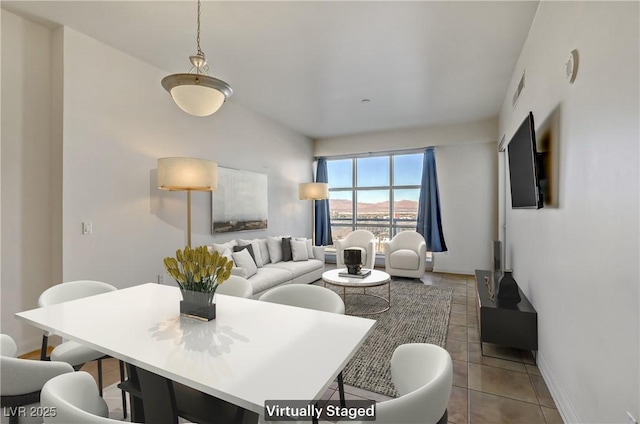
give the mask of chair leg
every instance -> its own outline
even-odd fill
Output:
[[[101,358],[97,360],[98,370],[98,378],[99,394],[101,398],[103,395],[103,387],[102,368],[102,360]]]
[[[123,416],[124,419],[128,418],[127,417],[126,395],[126,394],[124,390],[121,391],[122,395]],[[124,367],[124,363],[120,359],[119,363],[120,373],[120,377],[121,383],[125,381]]]
[[[44,335],[43,335],[42,340],[41,351],[40,360],[43,361],[50,360],[47,356],[48,340],[48,336]]]
[[[337,375],[339,393],[340,403],[341,407],[346,407],[346,402],[345,397],[344,386],[343,375],[342,371]]]

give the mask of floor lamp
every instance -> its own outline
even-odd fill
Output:
[[[329,199],[329,192],[328,183],[310,182],[312,183],[299,183],[299,200],[313,200],[314,202],[312,209],[312,224],[313,228],[312,235],[312,243],[315,247],[315,201],[320,200]]]
[[[187,246],[191,247],[191,191],[214,191],[217,187],[217,165],[215,162],[203,159],[179,157],[158,158],[158,170],[157,181],[159,189],[163,190],[178,191],[187,191]]]

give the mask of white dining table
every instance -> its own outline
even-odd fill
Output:
[[[16,317],[41,329],[83,344],[145,370],[231,403],[262,416],[265,400],[318,400],[366,339],[375,325],[374,320],[216,294],[216,319],[206,322],[179,316],[180,292],[177,287],[148,283],[112,292],[18,313]]]

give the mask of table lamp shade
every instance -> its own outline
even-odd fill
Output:
[[[217,189],[217,163],[204,159],[177,157],[158,158],[158,187],[163,190],[179,190],[212,191]]]
[[[300,183],[299,186],[299,200],[317,200],[328,199],[329,195],[329,189],[327,183]]]

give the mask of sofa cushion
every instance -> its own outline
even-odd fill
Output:
[[[290,261],[292,260],[291,237],[283,237],[282,240],[282,261]]]
[[[311,259],[315,258],[314,257],[313,246],[312,241],[311,239],[303,238],[295,238],[295,240],[302,241],[304,241],[307,249],[308,258]]]
[[[307,261],[293,262],[292,261],[286,262],[281,262],[265,266],[265,268],[275,268],[282,269],[287,271],[295,277],[303,275],[323,267],[323,264],[320,260],[312,259]]]
[[[254,253],[253,247],[250,243],[246,245],[238,245],[233,247],[233,252],[238,252],[242,250],[247,250],[251,256],[255,263],[256,261]],[[256,265],[257,267],[257,262]]]
[[[237,245],[237,243],[234,239],[230,241],[225,243],[219,244],[215,244],[215,243],[211,245],[211,249],[218,252],[220,255],[226,257],[229,261],[233,261],[232,255],[233,247]]]
[[[249,278],[256,274],[258,269],[254,261],[249,252],[249,245],[248,247],[237,252],[232,253],[233,259],[235,263],[238,267],[243,268],[246,272],[246,278]]]
[[[400,249],[393,252],[389,255],[390,264],[390,268],[411,270],[416,270],[419,268],[420,260],[419,255],[415,251],[407,249]]]
[[[272,267],[272,263],[262,268],[258,269],[257,273],[248,280],[251,284],[253,288],[253,294],[259,293],[266,290],[283,283],[288,282],[293,278],[292,274],[288,270],[275,267]]]
[[[307,249],[306,242],[301,240],[291,240],[292,260],[295,261],[307,261],[309,258]]]
[[[265,239],[256,239],[258,243],[260,249],[262,260],[264,265],[271,262],[268,247],[267,240]]]
[[[283,256],[282,255],[282,241],[281,237],[267,237],[267,241],[270,259],[271,263],[276,263],[282,261]]]
[[[239,239],[238,244],[242,246],[250,245],[252,248],[252,255],[256,264],[258,268],[262,267],[264,265],[264,261],[262,257],[262,253],[260,249],[259,240],[260,239],[246,240]]]

